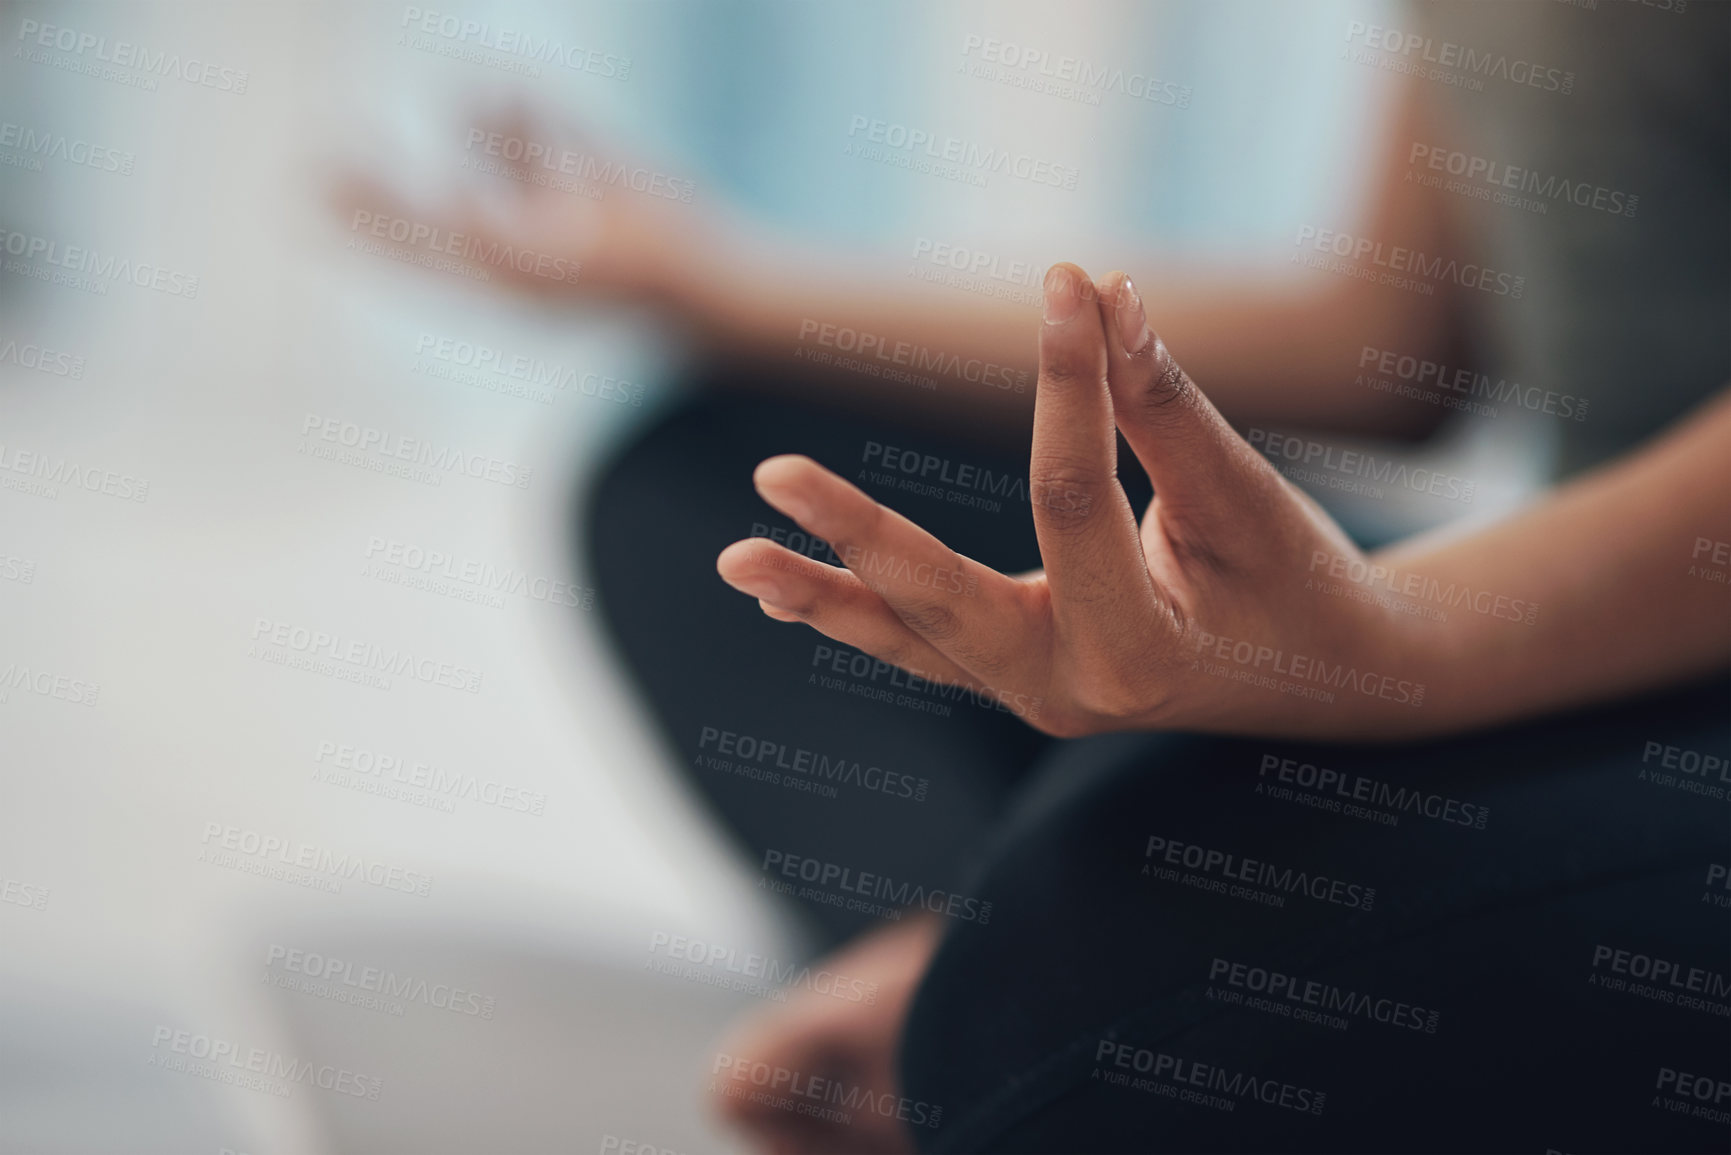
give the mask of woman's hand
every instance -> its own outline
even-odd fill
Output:
[[[538,295],[613,300],[683,308],[690,291],[685,282],[696,257],[715,247],[701,189],[682,176],[671,176],[599,142],[573,123],[554,124],[518,105],[503,114],[479,119],[468,132],[465,165],[474,178],[449,185],[433,202],[412,198],[373,169],[346,172],[333,191],[334,207],[347,225],[360,213],[406,220],[474,240],[482,251],[530,252],[579,268],[575,279],[550,278],[503,261],[488,264],[488,271],[516,289]]]
[[[1139,295],[1123,273],[1095,285],[1074,265],[1057,265],[1048,273],[1028,489],[1044,570],[1008,577],[963,556],[806,457],[776,456],[757,467],[755,483],[765,501],[834,547],[848,569],[827,566],[758,538],[734,543],[719,556],[718,571],[777,620],[805,622],[831,638],[935,682],[960,685],[1000,700],[1044,732],[1062,736],[1151,727],[1308,736],[1365,737],[1403,732],[1424,700],[1424,687],[1405,675],[1409,628],[1392,612],[1344,595],[1330,579],[1365,559],[1341,530],[1230,428],[1149,328]],[[1155,495],[1139,526],[1116,476],[1116,429],[1120,430],[1153,481]]]

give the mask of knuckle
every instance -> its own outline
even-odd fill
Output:
[[[1127,721],[1139,716],[1145,711],[1147,704],[1145,692],[1112,674],[1101,678],[1093,678],[1076,687],[1073,694],[1077,704],[1089,715],[1110,723]]]
[[[1136,403],[1144,416],[1159,420],[1188,406],[1196,388],[1162,341],[1157,338],[1150,347],[1149,370],[1144,388],[1136,395]]]
[[[939,644],[959,639],[964,630],[964,623],[954,611],[938,602],[924,601],[897,607],[897,613],[907,625],[917,633]]]
[[[829,617],[822,599],[816,591],[805,590],[776,604],[775,608],[797,617],[806,622],[815,623],[825,620]]]
[[[1103,386],[1104,370],[1099,357],[1083,350],[1064,347],[1044,348],[1040,370],[1040,384],[1046,388],[1067,391]]]
[[[975,646],[966,645],[968,626],[956,612],[943,604],[931,600],[897,606],[895,613],[911,629],[939,649],[946,649],[969,663],[975,658]]]
[[[854,563],[851,559],[877,555],[876,545],[881,542],[886,508],[877,502],[868,500],[862,504],[846,503],[835,513],[833,527],[827,526],[830,546],[843,562],[851,567]]]
[[[970,671],[991,682],[1009,676],[1014,662],[993,644],[992,639],[974,636],[966,619],[941,602],[929,601],[898,605],[895,609],[897,616],[915,633],[948,654]]]
[[[1224,579],[1233,571],[1232,542],[1229,536],[1224,543],[1205,520],[1178,516],[1167,526],[1166,543],[1182,571],[1205,574],[1213,578]],[[1259,540],[1254,543],[1253,556],[1259,556],[1266,553],[1266,544]]]
[[[887,663],[906,670],[914,669],[919,653],[917,648],[905,640],[885,640],[881,645],[866,648],[867,652]]]
[[[1037,728],[1054,737],[1062,739],[1071,739],[1085,737],[1096,732],[1096,728],[1082,712],[1068,708],[1047,712],[1036,722]]]
[[[1147,647],[1136,645],[1115,656],[1096,654],[1090,659],[1073,662],[1066,678],[1068,700],[1072,708],[1091,720],[1095,730],[1122,728],[1141,723],[1160,708],[1169,691],[1169,672],[1161,661],[1138,660],[1134,655],[1142,653]],[[1129,633],[1140,635],[1141,631],[1131,627]]]
[[[990,691],[998,684],[1011,678],[1016,663],[1010,656],[986,646],[952,643],[949,648],[955,659],[969,670],[977,674],[989,684],[983,688]]]
[[[1049,527],[1059,530],[1077,530],[1087,525],[1101,497],[1104,483],[1096,471],[1079,467],[1067,461],[1035,459],[1031,464],[1030,473],[1029,498],[1037,516]]]

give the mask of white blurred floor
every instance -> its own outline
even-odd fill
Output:
[[[659,402],[667,357],[625,317],[576,323],[341,247],[346,236],[326,208],[324,182],[355,145],[344,93],[307,70],[309,42],[349,27],[340,8],[164,6],[0,9],[7,39],[34,17],[245,64],[253,78],[244,98],[176,84],[145,94],[7,57],[4,118],[107,139],[138,158],[130,176],[59,167],[7,175],[6,225],[198,273],[202,291],[192,301],[122,284],[103,295],[0,277],[0,334],[73,350],[88,362],[81,381],[0,367],[0,443],[149,479],[143,504],[65,488],[54,497],[0,491],[0,553],[33,563],[32,582],[0,581],[0,669],[11,663],[100,684],[94,708],[14,689],[0,707],[0,876],[50,891],[44,910],[0,905],[0,1151],[586,1151],[610,1133],[686,1153],[728,1145],[698,1110],[699,1068],[735,996],[641,971],[652,932],[684,933],[787,952],[786,937],[681,792],[591,613],[515,595],[493,609],[364,575],[373,538],[402,541],[550,580],[587,584],[572,549],[573,499],[600,452]],[[526,490],[451,475],[435,488],[298,454],[306,414],[328,415],[534,466]],[[416,372],[422,334],[491,344],[649,386],[647,409],[572,394],[542,407]],[[273,942],[422,976],[496,999],[491,1021],[413,1004],[395,1017],[264,984]],[[398,677],[382,691],[248,657],[258,618],[290,622],[485,671],[478,695]],[[350,881],[332,895],[198,861],[208,822],[332,848],[433,877],[426,898]],[[287,1099],[150,1066],[159,1027],[200,1033],[381,1079],[376,1103],[299,1085]],[[463,799],[449,813],[314,780],[324,742],[382,751],[545,796],[539,816]],[[408,80],[451,62],[393,56],[388,40],[368,51]]]

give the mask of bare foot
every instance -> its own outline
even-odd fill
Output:
[[[812,982],[790,988],[788,1001],[754,1013],[735,1025],[720,1045],[710,1088],[711,1105],[728,1123],[744,1132],[754,1146],[771,1155],[902,1155],[915,1150],[900,1116],[914,1122],[917,1105],[900,1103],[896,1069],[897,1048],[909,1004],[937,946],[941,931],[935,918],[921,915],[869,932],[811,967]]]

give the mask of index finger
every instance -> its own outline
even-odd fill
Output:
[[[958,553],[902,515],[883,506],[809,458],[787,454],[761,462],[753,477],[761,497],[815,537],[825,540],[866,588],[877,595],[912,631],[969,674],[987,682],[1018,686],[1036,683],[1025,593],[1015,580]]]

